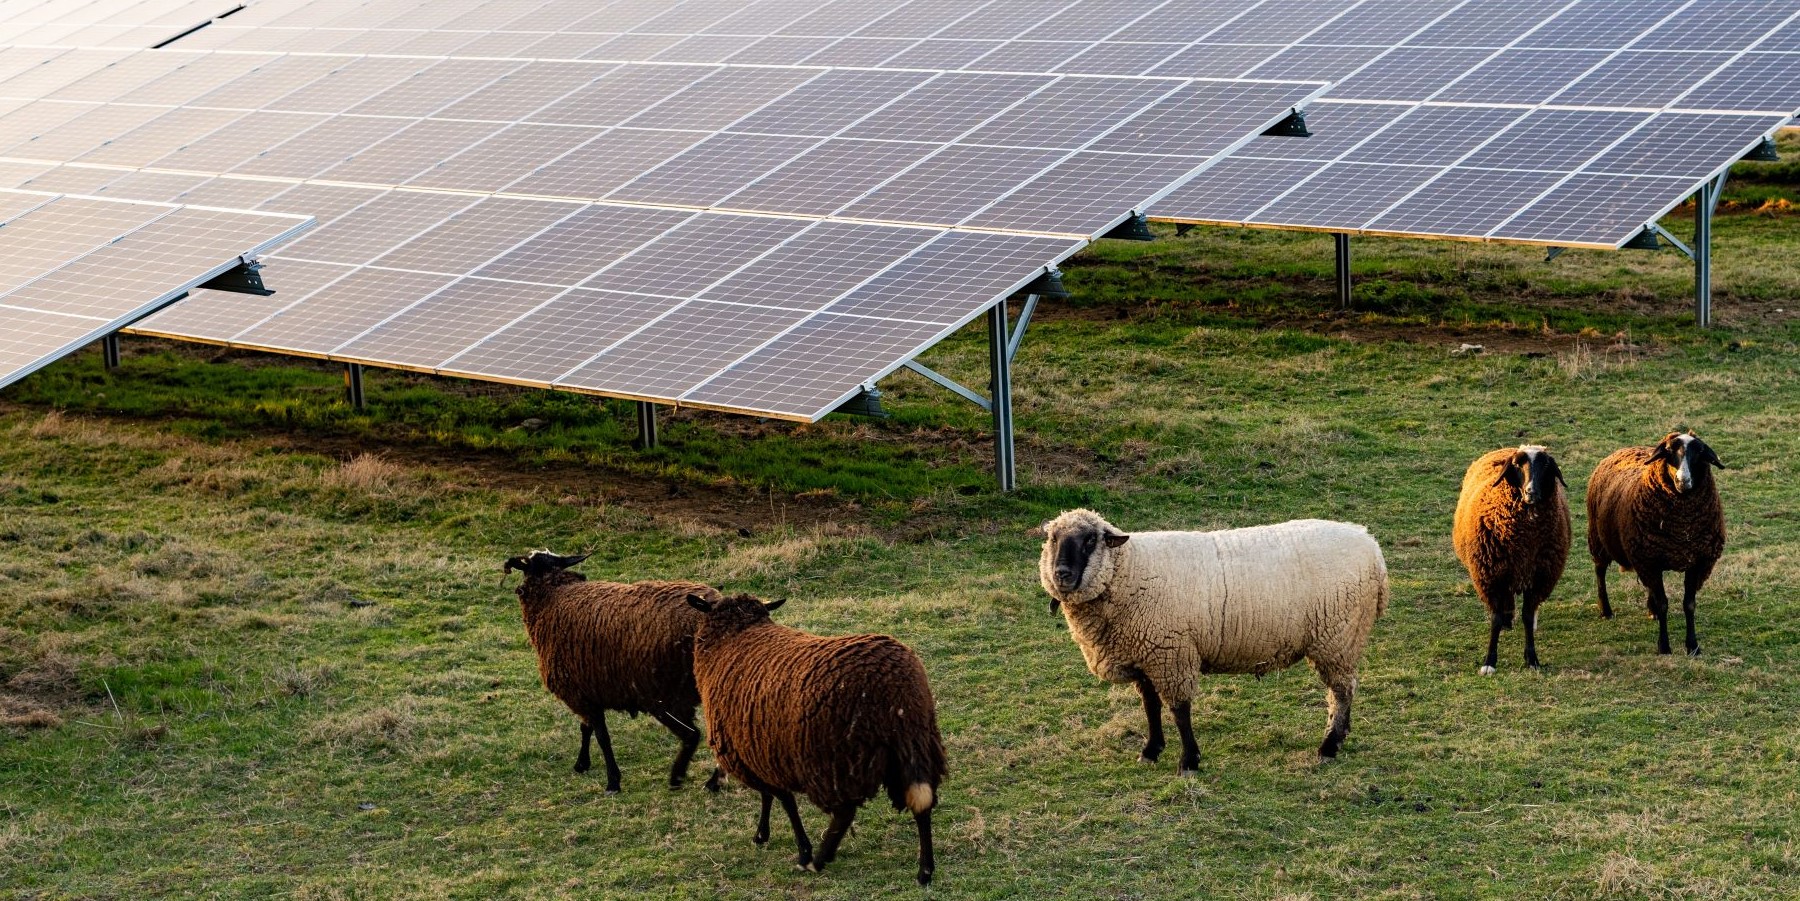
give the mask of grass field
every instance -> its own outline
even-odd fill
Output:
[[[1547,265],[1541,251],[1442,243],[1357,240],[1358,312],[1332,310],[1328,237],[1217,229],[1099,248],[1069,266],[1074,302],[1042,310],[1015,365],[1022,491],[992,492],[985,414],[906,374],[884,384],[893,419],[798,426],[684,411],[669,417],[658,451],[632,452],[629,408],[590,399],[371,371],[368,412],[346,408],[337,372],[307,363],[128,338],[124,368],[108,374],[90,350],[7,391],[0,416],[0,897],[913,897],[911,821],[871,804],[830,871],[795,874],[785,830],[762,852],[751,845],[755,795],[661,785],[675,742],[654,722],[613,720],[626,791],[605,797],[598,770],[575,777],[576,721],[541,689],[501,560],[530,548],[592,549],[591,578],[691,577],[790,601],[777,618],[817,632],[887,631],[919,650],[932,677],[953,771],[942,795],[935,895],[959,898],[1771,898],[1800,896],[1800,748],[1792,713],[1800,704],[1800,492],[1800,253],[1791,163],[1744,172],[1718,230],[1718,328],[1698,333],[1687,320],[1691,268],[1673,253],[1570,253]],[[1211,677],[1194,707],[1203,756],[1197,778],[1135,763],[1143,727],[1134,694],[1094,681],[1036,583],[1034,524],[1072,505],[1092,505],[1127,529],[1229,527],[1315,515],[1366,523],[1386,548],[1395,596],[1366,657],[1352,736],[1335,764],[1312,759],[1325,722],[1323,689],[1305,666],[1263,678]],[[1592,573],[1579,547],[1541,620],[1542,672],[1523,669],[1519,633],[1505,635],[1499,675],[1479,677],[1485,617],[1449,547],[1449,520],[1463,468],[1480,452],[1530,439],[1553,447],[1578,499],[1593,465],[1609,451],[1691,425],[1720,452],[1728,552],[1700,599],[1701,658],[1658,657],[1635,580],[1613,573],[1619,619],[1596,615]],[[976,327],[927,354],[926,362],[974,386],[983,382],[985,344]]]

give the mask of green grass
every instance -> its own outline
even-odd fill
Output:
[[[542,688],[499,562],[532,546],[591,550],[594,578],[693,577],[790,601],[780,619],[818,632],[888,631],[919,650],[931,674],[953,769],[940,811],[937,895],[1156,898],[1768,898],[1800,895],[1793,710],[1800,706],[1800,540],[1793,461],[1800,458],[1800,235],[1790,217],[1732,214],[1719,225],[1718,330],[1688,325],[1689,266],[1674,255],[1569,253],[1548,265],[1531,249],[1358,239],[1358,312],[1330,310],[1330,242],[1322,237],[1221,229],[1099,248],[1068,266],[1074,303],[1044,308],[1015,366],[1023,490],[1006,497],[989,491],[986,415],[909,375],[883,384],[894,419],[797,426],[681,411],[655,453],[630,451],[629,409],[584,398],[371,371],[369,411],[345,407],[338,374],[323,366],[131,339],[116,374],[85,352],[9,390],[0,414],[0,812],[0,897],[913,897],[911,823],[873,804],[827,874],[794,874],[784,831],[762,852],[750,845],[755,797],[660,786],[674,743],[657,725],[614,718],[626,792],[607,798],[594,774],[574,777],[575,721]],[[1325,699],[1310,671],[1207,679],[1195,708],[1203,759],[1196,779],[1134,762],[1143,729],[1134,694],[1095,682],[1036,585],[1034,524],[1074,504],[1094,505],[1126,529],[1227,527],[1318,515],[1367,523],[1387,551],[1395,598],[1367,653],[1353,732],[1338,763],[1314,764]],[[1618,620],[1597,618],[1591,572],[1579,550],[1543,617],[1543,673],[1522,671],[1518,633],[1505,636],[1500,674],[1478,677],[1484,616],[1448,546],[1449,519],[1463,467],[1481,452],[1530,438],[1556,450],[1578,498],[1591,466],[1612,449],[1692,425],[1727,461],[1728,552],[1700,600],[1701,659],[1658,657],[1638,587],[1613,574]],[[979,386],[986,359],[974,328],[930,352],[930,365]]]

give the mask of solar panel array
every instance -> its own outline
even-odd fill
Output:
[[[0,388],[168,303],[199,284],[239,265],[241,257],[252,255],[306,228],[308,218],[28,192],[0,190]]]
[[[284,291],[266,302],[202,292],[136,327],[135,331],[349,361],[808,420],[817,419],[1318,93],[1318,83],[585,59],[497,57],[494,43],[423,58],[353,51],[396,46],[401,36],[381,27],[334,26],[334,38],[362,37],[352,52],[284,53],[311,44],[315,28],[285,28],[272,21],[432,21],[451,12],[516,13],[530,3],[321,3],[258,4],[165,50],[119,56],[89,49],[0,51],[0,134],[26,136],[0,149],[0,184],[316,214],[322,227],[267,258]],[[737,2],[712,8],[760,15],[771,28],[819,8]],[[838,11],[881,17],[874,4]]]
[[[1296,18],[1288,46],[1249,46],[1227,67],[1231,73],[1330,79],[1335,86],[1307,111],[1313,140],[1260,138],[1160,202],[1152,216],[1169,221],[1609,248],[1620,247],[1785,124],[1800,107],[1800,0],[1580,0],[1478,0],[1466,3],[1408,0],[1306,2],[1315,19]]]
[[[233,0],[8,0],[0,6],[0,45],[62,45],[70,46],[140,48],[157,46],[243,7]]]
[[[1781,125],[1800,105],[1800,6],[1791,0],[993,0],[840,0],[828,3],[689,0],[678,4],[624,0],[596,8],[577,2],[423,5],[405,12],[354,3],[321,9],[296,2],[270,2],[196,38],[204,46],[326,50],[365,46],[372,28],[404,51],[498,56],[903,67],[1101,74],[1313,79],[1341,82],[1317,109],[1317,128],[1357,127],[1356,140],[1331,142],[1265,141],[1159,204],[1157,219],[1617,248]]]

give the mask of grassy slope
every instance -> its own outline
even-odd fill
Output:
[[[1791,712],[1800,702],[1793,460],[1800,459],[1800,319],[1782,305],[1800,291],[1800,237],[1790,219],[1735,215],[1720,228],[1720,330],[1702,336],[1680,326],[1688,270],[1674,256],[1570,254],[1547,266],[1531,251],[1411,242],[1357,242],[1364,315],[1326,316],[1330,243],[1317,237],[1214,230],[1148,245],[1108,245],[1071,269],[1079,303],[1036,324],[1015,372],[1027,489],[1003,499],[985,491],[983,417],[906,376],[891,380],[895,421],[792,427],[681,413],[656,454],[629,452],[624,411],[585,400],[372,373],[372,412],[345,411],[328,370],[300,365],[207,365],[205,353],[133,341],[122,373],[101,373],[95,353],[56,366],[11,392],[0,417],[0,683],[7,712],[53,709],[61,725],[0,731],[0,893],[23,897],[519,895],[910,897],[911,824],[871,805],[837,866],[821,877],[789,872],[787,838],[752,848],[753,796],[659,787],[674,741],[648,721],[614,725],[627,791],[615,799],[570,773],[576,726],[542,689],[497,562],[528,546],[594,547],[593,577],[693,576],[792,600],[781,619],[820,632],[886,630],[920,650],[933,677],[954,771],[939,818],[939,895],[1059,894],[1083,897],[1779,897],[1800,893]],[[1396,597],[1367,657],[1354,733],[1340,762],[1319,768],[1309,758],[1324,723],[1322,690],[1304,667],[1263,679],[1213,678],[1196,706],[1204,759],[1198,779],[1134,763],[1142,727],[1133,695],[1095,683],[1035,586],[1032,524],[1072,503],[1096,505],[1128,528],[1233,526],[1313,514],[1366,522],[1387,548]],[[1476,677],[1483,615],[1448,547],[1448,517],[1463,466],[1479,452],[1530,437],[1556,449],[1578,497],[1588,470],[1605,452],[1691,424],[1721,451],[1732,540],[1701,602],[1702,659],[1656,658],[1637,589],[1613,574],[1623,616],[1601,622],[1581,552],[1544,615],[1544,673],[1521,672],[1518,635],[1508,634],[1498,677]],[[749,485],[826,496],[842,524],[801,528],[756,523],[749,538],[699,504],[615,503],[593,485],[486,476],[566,461],[606,465],[706,495]],[[978,384],[983,344],[969,333],[932,352],[931,364]],[[1449,355],[1460,339],[1543,352]],[[1622,330],[1650,354],[1606,353]],[[453,467],[411,462],[437,453],[473,462]],[[343,462],[356,444],[391,456]]]

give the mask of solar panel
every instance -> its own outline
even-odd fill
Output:
[[[0,190],[0,388],[166,305],[199,284],[239,265],[242,258],[261,252],[311,225],[307,218],[41,193]]]
[[[1238,23],[1260,15],[1261,3],[1227,27],[1198,35],[1188,50],[1160,66],[1216,64],[1206,72],[1224,76],[1342,72],[1341,80],[1308,112],[1314,138],[1259,138],[1159,202],[1151,215],[1168,221],[1430,236],[1617,248],[1644,229],[1649,220],[1630,221],[1632,214],[1661,215],[1791,119],[1800,102],[1800,57],[1768,53],[1800,29],[1800,1],[1745,4],[1722,0],[1650,0],[1622,4],[1605,0],[1370,0],[1315,4],[1337,17],[1286,47],[1220,43],[1221,36],[1250,41]],[[1342,168],[1351,162],[1433,167],[1435,175],[1398,199],[1392,210],[1380,206],[1388,179],[1406,183],[1403,173]],[[1585,215],[1573,192],[1590,186],[1606,195]],[[1269,196],[1286,174],[1312,179],[1288,194]],[[1275,166],[1283,160],[1314,160],[1332,167]],[[1459,214],[1455,192],[1478,191]],[[1328,186],[1354,191],[1344,198],[1319,195]]]
[[[813,420],[923,347],[981,312],[1316,94],[1318,86],[1273,80],[1214,82],[1142,75],[1187,44],[1106,40],[1164,6],[1159,0],[1000,0],[990,4],[797,1],[519,5],[502,32],[438,34],[462,16],[436,6],[422,16],[403,3],[326,4],[283,0],[198,31],[178,59],[128,63],[146,82],[88,82],[79,111],[26,93],[12,110],[36,137],[99,112],[83,161],[23,177],[97,179],[109,190],[234,199],[248,207],[315,210],[322,226],[269,258],[270,273],[296,286],[275,301],[231,305],[205,291],[141,324],[138,331],[361,362]],[[808,389],[748,390],[766,367],[812,339],[834,342]],[[125,57],[61,64],[86,79]],[[41,146],[77,148],[85,131],[72,127]],[[130,113],[112,112],[110,93],[136,97]],[[932,51],[958,60],[911,70]],[[493,5],[459,4],[469,15]]]

